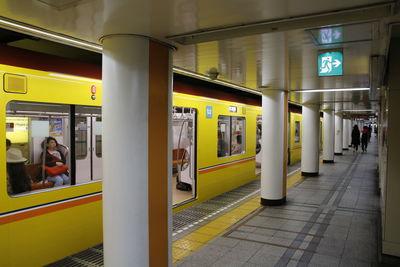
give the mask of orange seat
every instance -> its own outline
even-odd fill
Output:
[[[25,167],[29,176],[30,176],[33,182],[32,185],[32,190],[36,190],[46,188],[50,188],[54,186],[54,184],[55,183],[46,181],[45,183],[42,182],[40,177],[42,176],[40,172],[41,172],[41,168],[40,164],[26,164]]]
[[[182,165],[186,163],[188,163],[188,159],[186,157],[186,153],[187,153],[186,149],[182,148],[178,149],[173,149],[172,165],[173,167],[177,167],[178,165]]]

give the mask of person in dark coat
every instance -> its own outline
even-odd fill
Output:
[[[360,144],[360,132],[357,125],[356,124],[353,128],[352,133],[352,139],[351,143],[354,149],[354,152],[358,151],[358,147]]]
[[[364,126],[362,131],[361,142],[362,150],[363,152],[367,152],[367,148],[369,140],[369,136],[370,136],[368,127],[366,126]]]
[[[22,156],[22,152],[18,149],[14,148],[9,148],[6,153],[7,170],[8,186],[8,194],[16,194],[25,192],[31,190],[32,186],[32,182],[30,177],[28,174],[24,163],[28,160]]]

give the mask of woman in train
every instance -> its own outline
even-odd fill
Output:
[[[43,148],[46,147],[45,170],[46,170],[47,180],[54,183],[54,187],[64,185],[70,183],[70,179],[68,175],[68,168],[66,164],[66,161],[65,157],[61,151],[57,149],[58,143],[56,139],[52,137],[48,137],[43,141],[42,146]],[[43,158],[43,152],[40,157]],[[44,147],[44,142],[46,144]]]
[[[6,153],[7,170],[8,186],[8,194],[16,194],[32,190],[32,181],[27,172],[25,166],[25,162],[28,160],[22,156],[22,152],[18,149],[14,148],[9,148]]]

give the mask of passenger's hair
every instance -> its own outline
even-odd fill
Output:
[[[27,172],[27,171],[23,162],[19,163],[7,163],[7,171],[12,191],[12,194],[16,194],[28,191],[30,191],[32,186],[31,181],[31,179]]]
[[[6,147],[10,147],[11,145],[11,141],[8,139],[6,139]]]
[[[352,129],[358,130],[358,125],[354,125],[354,128]]]
[[[46,140],[46,145],[50,143],[51,139],[52,141],[53,139],[58,147],[58,143],[57,140],[53,137],[47,137],[46,139],[42,141],[41,145],[44,150],[46,146],[45,147],[45,142]]]

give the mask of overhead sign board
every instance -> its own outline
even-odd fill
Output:
[[[343,75],[343,52],[341,51],[323,51],[318,54],[318,76],[332,76]]]
[[[341,27],[335,27],[333,28],[323,28],[318,31],[318,40],[319,44],[325,45],[330,44],[339,43],[343,42],[343,28]]]

